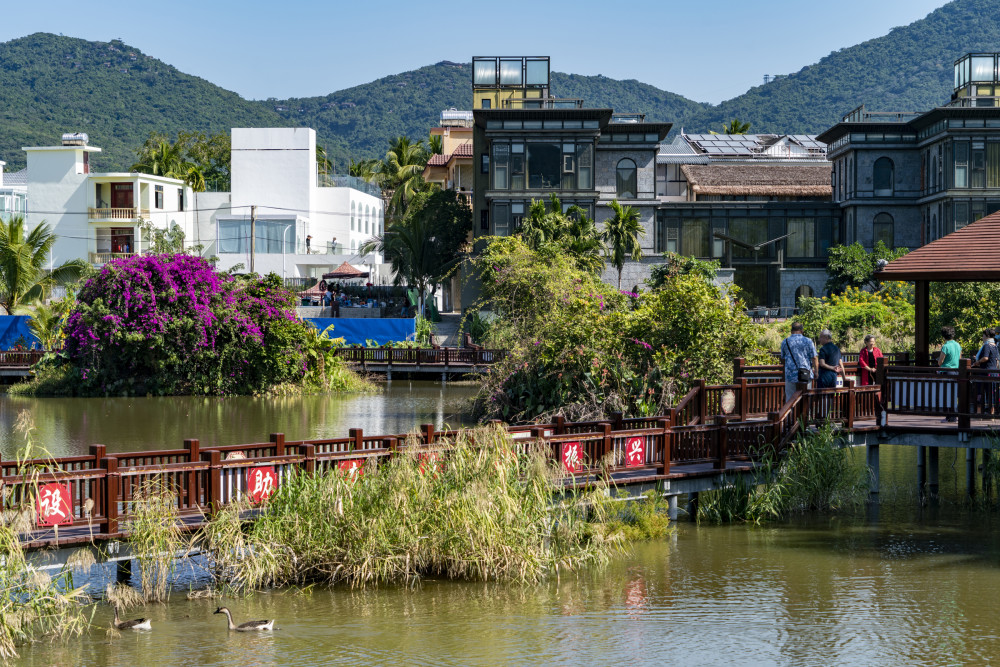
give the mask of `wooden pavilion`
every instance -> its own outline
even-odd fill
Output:
[[[918,366],[927,366],[930,362],[929,299],[929,286],[931,282],[1000,282],[1000,212],[997,212],[915,250],[902,257],[891,262],[874,276],[881,280],[915,282],[915,359]]]

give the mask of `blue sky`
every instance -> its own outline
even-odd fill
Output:
[[[508,0],[501,2],[328,1],[182,0],[164,4],[133,3],[96,5],[60,0],[5,3],[0,24],[0,42],[40,31],[101,41],[117,38],[180,69],[253,99],[317,96],[442,60],[467,61],[474,55],[551,55],[554,71],[639,80],[699,101],[717,103],[762,82],[763,75],[792,73],[834,51],[885,34],[893,27],[909,24],[946,3],[942,0],[739,0],[633,0],[628,3],[586,0],[563,2]]]

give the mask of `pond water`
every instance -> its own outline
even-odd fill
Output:
[[[92,629],[79,639],[24,648],[18,665],[226,665],[433,664],[437,665],[552,664],[926,665],[991,663],[1000,655],[1000,621],[995,608],[1000,589],[1000,517],[993,511],[963,507],[964,452],[944,450],[941,456],[942,506],[920,509],[915,497],[915,449],[882,446],[883,504],[877,516],[861,511],[833,516],[809,516],[766,527],[711,526],[680,522],[671,538],[636,546],[605,567],[564,573],[536,587],[424,580],[413,589],[394,587],[361,590],[317,588],[308,593],[280,591],[227,601],[237,621],[276,618],[273,634],[228,633],[224,617],[213,614],[217,601],[185,599],[185,589],[205,584],[205,574],[186,565],[171,603],[132,610],[127,617],[150,616],[154,630],[108,637],[109,609],[99,608]],[[95,438],[121,448],[204,433],[231,443],[282,428],[291,438],[342,432],[366,415],[375,430],[405,431],[420,421],[458,423],[467,388],[399,384],[384,396],[320,401],[301,399],[250,408],[235,401],[162,404],[130,419],[127,407],[102,402],[83,408],[37,402],[31,407],[49,443],[71,450]],[[0,417],[6,425],[15,409],[2,403]],[[104,425],[110,416],[124,421],[118,430]],[[160,412],[181,423],[162,423]]]

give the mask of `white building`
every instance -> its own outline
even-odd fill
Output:
[[[232,128],[231,191],[228,202],[221,201],[218,193],[199,193],[196,201],[199,221],[196,237],[206,241],[205,255],[217,255],[222,271],[241,263],[248,271],[251,266],[251,216],[255,230],[253,269],[259,273],[274,272],[285,277],[317,277],[346,261],[373,274],[373,282],[378,280],[382,258],[377,255],[360,256],[358,249],[363,243],[384,230],[383,204],[377,188],[354,177],[319,175],[317,169],[315,131],[309,128]]]
[[[26,170],[12,173],[4,172],[5,162],[0,161],[0,219],[7,220],[14,215],[24,215],[26,211],[27,192],[26,175]]]
[[[52,260],[55,265],[71,259],[84,259],[94,264],[103,264],[112,258],[132,255],[144,251],[147,246],[140,232],[140,222],[147,221],[164,230],[176,223],[190,239],[193,231],[193,217],[189,209],[193,191],[180,180],[145,174],[117,172],[94,173],[90,172],[90,155],[102,151],[97,147],[87,145],[86,134],[70,134],[63,137],[62,146],[22,148],[27,154],[27,188],[31,204],[25,220],[29,230],[44,220],[58,237],[53,247]]]

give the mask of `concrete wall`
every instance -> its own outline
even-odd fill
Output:
[[[29,212],[26,218],[26,227],[30,229],[42,222],[47,222],[58,237],[52,249],[52,262],[57,265],[71,259],[87,258],[88,244],[87,239],[93,236],[88,224],[87,213],[88,200],[87,175],[83,173],[83,151],[100,152],[99,148],[69,147],[26,148],[28,176]]]
[[[316,183],[315,131],[309,128],[233,128],[231,132],[232,206],[236,215],[252,205],[257,205],[259,214],[270,213],[306,213],[312,209],[312,198]]]
[[[617,195],[616,188],[616,180],[617,166],[620,160],[627,158],[635,162],[637,169],[637,186],[639,193],[651,193],[655,192],[656,170],[655,159],[656,149],[601,148],[599,143],[596,155],[595,184],[602,200],[614,199]]]

